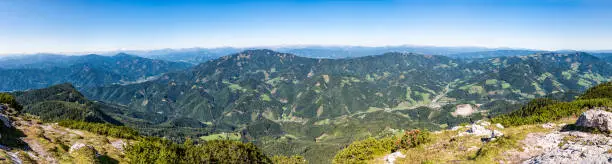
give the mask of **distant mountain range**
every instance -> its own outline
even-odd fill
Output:
[[[433,55],[450,55],[463,53],[482,52],[501,50],[506,50],[511,51],[515,50],[522,51],[531,51],[533,50],[521,49],[502,48],[466,47],[445,47],[427,46],[404,45],[400,46],[385,46],[377,47],[355,46],[270,46],[239,48],[232,47],[210,48],[194,48],[172,49],[146,50],[128,50],[104,52],[95,53],[106,56],[110,56],[119,53],[125,53],[132,54],[148,58],[180,62],[186,62],[194,64],[198,64],[213,59],[223,56],[251,49],[270,49],[280,52],[291,53],[302,57],[319,58],[345,58],[377,55],[389,52],[415,53]],[[53,57],[46,57],[53,54],[38,54],[36,55],[26,55],[24,56],[33,60],[28,63],[37,63],[41,59],[50,59]],[[16,56],[3,57],[6,59],[24,59],[21,54]],[[13,65],[22,66],[26,63],[12,64]],[[0,61],[5,60],[0,57]],[[59,61],[50,61],[54,63]]]
[[[387,53],[383,55],[348,59],[317,59],[300,57],[295,55],[265,50],[250,50],[201,64],[189,70],[164,75],[160,79],[133,85],[115,85],[96,88],[86,90],[86,94],[92,98],[127,105],[136,110],[162,113],[177,112],[181,115],[204,121],[218,121],[234,124],[259,118],[245,116],[257,115],[266,116],[269,120],[290,119],[320,119],[337,117],[366,111],[372,107],[381,108],[400,108],[404,106],[424,105],[443,101],[485,103],[498,99],[521,101],[553,93],[571,91],[580,91],[599,83],[610,80],[612,76],[612,66],[607,62],[585,53],[562,54],[548,53],[527,56],[490,58],[471,61],[460,60],[442,56],[413,54],[409,53]],[[261,109],[253,108],[253,104],[261,104]],[[249,104],[249,108],[242,108],[239,104]]]
[[[69,82],[78,87],[92,87],[146,80],[148,78],[168,72],[181,70],[192,66],[188,63],[172,62],[150,59],[121,53],[114,56],[89,55],[81,56],[43,55],[20,57],[22,58],[11,58],[0,60],[0,91],[26,90],[31,89],[42,88],[57,84]]]
[[[360,57],[383,54],[389,52],[414,53],[432,55],[441,55],[456,58],[482,58],[506,56],[516,56],[527,55],[546,52],[567,53],[573,53],[579,51],[571,50],[548,51],[516,48],[495,48],[473,47],[446,47],[430,46],[403,45],[399,46],[381,46],[377,47],[357,46],[266,46],[241,48],[231,47],[209,48],[193,48],[171,49],[145,50],[129,50],[102,52],[95,53],[105,56],[111,56],[115,54],[122,53],[131,54],[147,58],[179,62],[185,62],[193,64],[197,64],[221,57],[230,54],[252,49],[268,49],[280,52],[289,53],[304,57],[317,58],[327,58],[331,59]],[[5,57],[0,57],[0,61],[5,61],[6,65],[0,65],[0,68],[36,68],[66,65],[70,63],[78,62],[77,58],[56,54],[36,54],[34,55],[17,55]],[[612,56],[612,51],[605,50],[599,51],[584,51],[598,57]]]
[[[171,61],[188,62],[193,64],[197,64],[223,56],[251,49],[268,49],[280,52],[289,53],[304,57],[315,58],[327,58],[332,59],[347,58],[351,58],[383,54],[389,52],[414,53],[432,55],[441,55],[456,58],[482,58],[508,56],[516,56],[527,55],[546,52],[569,53],[579,52],[572,50],[550,51],[514,48],[494,48],[472,47],[447,47],[425,46],[416,46],[407,45],[403,46],[386,46],[376,47],[354,46],[290,46],[268,47],[232,48],[233,47],[217,48],[198,48],[176,49],[167,49],[147,51],[125,51],[128,53],[150,58]],[[585,51],[598,57],[611,56],[612,54],[607,51]]]

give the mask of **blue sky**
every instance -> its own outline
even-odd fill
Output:
[[[18,53],[107,51],[125,49],[149,49],[232,46],[237,47],[285,45],[353,45],[372,46],[395,45],[470,46],[527,48],[548,50],[567,49],[588,50],[612,49],[612,3],[605,0],[584,1],[574,0],[453,0],[379,1],[293,1],[289,0],[247,1],[223,0],[206,1],[152,0],[143,1],[61,0],[0,0],[0,54]]]

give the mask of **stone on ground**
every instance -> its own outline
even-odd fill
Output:
[[[400,152],[396,152],[392,153],[384,157],[384,160],[386,164],[394,164],[395,160],[397,160],[397,158],[405,158],[405,155]]]
[[[577,127],[578,126],[591,128],[595,128],[600,130],[609,132],[612,131],[612,113],[603,110],[597,109],[593,110],[589,110],[583,113],[582,114],[576,122]]]

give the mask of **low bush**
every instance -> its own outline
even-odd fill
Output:
[[[393,137],[389,137],[378,140],[374,138],[370,138],[363,140],[354,142],[344,149],[339,152],[333,159],[333,163],[364,163],[368,160],[372,160],[376,156],[385,154],[390,153],[394,148],[394,141]]]
[[[554,121],[564,117],[575,116],[580,115],[585,109],[589,109],[595,107],[608,106],[612,106],[612,99],[602,98],[598,99],[585,99],[577,100],[570,102],[559,102],[544,106],[540,106],[532,108],[522,108],[519,110],[505,115],[501,115],[491,119],[492,123],[500,123],[506,126],[514,126],[530,124],[544,123]]]
[[[607,82],[598,85],[587,90],[584,94],[579,97],[579,99],[588,99],[607,98],[612,98],[612,82]]]
[[[488,161],[492,158],[496,156],[500,153],[508,149],[514,148],[517,144],[517,138],[512,136],[502,136],[491,142],[489,142],[482,146],[477,152],[474,156],[470,157],[471,160],[480,161]]]
[[[416,147],[422,144],[430,142],[431,140],[429,131],[425,130],[422,131],[417,129],[417,130],[406,131],[396,142],[395,145],[396,150],[399,149],[407,149]]]
[[[76,129],[85,130],[94,133],[113,137],[129,139],[135,139],[139,138],[139,135],[137,131],[131,128],[123,126],[119,126],[106,123],[95,123],[79,121],[68,120],[65,120],[58,122],[58,125],[69,128]]]
[[[0,104],[8,104],[9,106],[10,107],[16,109],[18,111],[19,111],[23,108],[22,107],[16,100],[14,96],[7,93],[0,93]]]
[[[278,164],[305,164],[309,163],[303,158],[305,157],[299,156],[274,156],[272,159],[273,163]]]
[[[143,164],[156,163],[177,163],[181,164],[202,163],[271,163],[273,162],[252,143],[244,143],[236,141],[222,140],[216,140],[207,142],[200,144],[194,144],[188,141],[181,145],[173,143],[167,140],[158,138],[145,138],[134,144],[127,147],[125,152],[125,156],[129,163]]]
[[[430,132],[426,130],[411,130],[407,131],[399,137],[394,136],[390,137],[386,137],[381,139],[370,138],[363,140],[354,142],[344,149],[339,152],[333,159],[333,163],[365,163],[369,160],[371,160],[378,156],[386,154],[391,153],[400,149],[405,149],[414,148],[431,141]]]

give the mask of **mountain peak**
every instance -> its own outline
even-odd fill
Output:
[[[279,52],[268,49],[253,49],[251,50],[246,50],[236,54],[234,55],[248,55],[269,56],[273,56],[282,54],[285,55],[289,55],[294,56],[296,55],[285,53]]]
[[[119,53],[113,56],[113,57],[118,58],[125,58],[134,57],[138,57],[133,55],[132,55],[122,52],[120,53]]]
[[[53,100],[73,102],[85,102],[86,98],[79,92],[76,89],[72,84],[68,83],[64,83],[60,84],[54,85],[47,88],[32,90],[21,92],[16,92],[15,95],[17,95],[19,103],[32,104],[33,102],[48,101]]]

